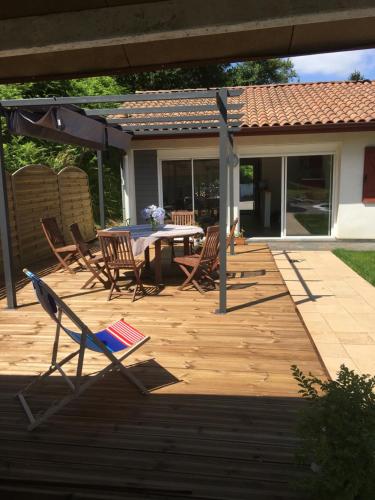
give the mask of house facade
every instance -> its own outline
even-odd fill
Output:
[[[235,216],[239,218],[239,227],[246,236],[254,238],[311,239],[375,239],[375,82],[340,82],[309,84],[292,84],[245,87],[240,99],[242,110],[241,126],[234,136],[234,148],[239,163],[234,167],[234,198]],[[217,222],[219,215],[219,153],[217,136],[200,135],[198,129],[196,136],[162,136],[150,139],[140,137],[133,141],[132,149],[124,159],[122,171],[123,189],[123,215],[133,223],[142,223],[141,209],[150,204],[162,205],[168,214],[173,210],[194,210],[197,223],[206,226]]]

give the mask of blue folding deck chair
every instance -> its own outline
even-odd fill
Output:
[[[122,319],[102,330],[94,334],[59,297],[35,274],[24,268],[24,272],[32,282],[39,302],[48,314],[56,324],[56,331],[50,368],[38,377],[16,395],[19,399],[30,421],[28,430],[32,430],[66,405],[73,399],[78,397],[90,386],[110,370],[117,369],[145,395],[149,392],[138,379],[121,362],[150,339]],[[70,393],[55,403],[43,412],[34,416],[26,400],[25,396],[31,387],[51,375],[56,370],[60,373],[70,389]],[[86,348],[92,351],[104,354],[110,360],[110,364],[84,382],[82,373]],[[59,362],[57,358],[59,344],[59,337],[61,328],[73,341],[79,344],[79,348]],[[62,369],[63,365],[74,358],[78,356],[76,372],[76,380],[73,382]],[[63,314],[78,328],[79,332],[72,331],[61,323]],[[113,354],[125,350],[127,351],[119,359]]]

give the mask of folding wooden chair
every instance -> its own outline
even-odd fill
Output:
[[[219,245],[219,226],[212,226],[207,228],[206,238],[202,250],[200,254],[195,254],[182,257],[178,257],[174,258],[174,262],[178,264],[182,271],[186,274],[187,278],[179,288],[182,291],[188,285],[193,284],[198,291],[203,294],[204,290],[200,286],[198,281],[206,279],[216,287],[215,281],[212,276],[212,272],[213,266],[218,257]]]
[[[75,273],[68,265],[74,261],[77,262],[82,267],[79,261],[79,253],[75,244],[67,245],[66,244],[55,217],[50,217],[46,218],[41,218],[40,220],[44,234],[52,251],[59,262],[59,263],[55,270],[56,271],[63,268],[73,274]]]
[[[122,375],[135,385],[143,395],[147,395],[148,391],[140,381],[122,364],[123,360],[129,356],[150,339],[123,320],[119,321],[94,334],[59,297],[36,275],[24,268],[24,272],[32,282],[38,299],[41,305],[56,324],[56,331],[50,368],[38,377],[16,395],[20,401],[23,408],[30,421],[28,431],[35,428],[65,406],[72,400],[79,397],[85,390],[110,371],[118,369]],[[70,389],[69,393],[54,403],[42,413],[34,415],[25,397],[32,387],[44,381],[55,371],[59,372]],[[88,377],[83,375],[84,356],[86,349],[105,355],[111,363],[94,375]],[[79,344],[79,348],[60,361],[57,360],[60,333],[62,329],[73,341]],[[78,355],[76,372],[74,381],[63,371],[63,365]],[[77,327],[78,333],[63,325],[62,320],[64,314]],[[114,354],[123,350],[127,351],[118,359]]]
[[[135,284],[133,292],[132,301],[134,301],[138,292],[141,292],[143,296],[146,292],[141,280],[141,272],[146,263],[145,259],[135,259],[133,254],[131,242],[131,235],[130,231],[112,231],[100,230],[98,235],[106,270],[111,283],[108,299],[109,301],[114,293],[121,295],[129,293],[121,291],[118,285],[121,270],[129,270],[133,271],[135,279]]]
[[[70,227],[72,238],[75,244],[78,251],[79,255],[85,266],[87,271],[89,271],[92,275],[85,283],[81,288],[83,289],[92,283],[95,279],[102,283],[105,287],[109,282],[109,278],[106,272],[104,264],[104,260],[102,256],[94,254],[90,249],[88,244],[84,240],[82,236],[81,232],[77,223],[73,223]],[[107,279],[103,279],[101,275],[102,275]]]

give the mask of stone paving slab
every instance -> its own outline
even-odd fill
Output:
[[[356,273],[330,251],[326,250],[274,249],[272,253],[282,276],[331,377],[334,378],[342,363],[358,372],[375,375],[375,288]]]

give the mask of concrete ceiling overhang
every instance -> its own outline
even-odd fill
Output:
[[[375,0],[234,0],[67,0],[60,2],[17,0],[0,11],[0,81],[4,82],[130,72],[176,65],[204,64],[210,62],[238,61],[248,59],[316,53],[375,46]]]

